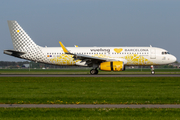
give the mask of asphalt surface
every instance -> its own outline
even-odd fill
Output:
[[[165,74],[159,75],[161,74],[155,75],[150,75],[152,74],[144,75],[145,74],[139,75],[141,74],[135,75],[134,74],[128,75],[130,74],[126,75],[121,75],[123,74],[119,75],[80,75],[64,74],[65,75],[61,74],[48,74],[50,75],[44,74],[35,74],[37,75],[33,74],[8,74],[10,75],[1,74],[0,77],[180,77],[180,74]]]
[[[180,108],[180,105],[178,104],[179,105],[173,104],[174,105],[170,104],[164,104],[162,105],[158,104],[154,104],[138,105],[133,105],[135,104],[129,105],[124,105],[120,104],[122,105],[117,104],[111,105],[113,104],[96,104],[98,105],[90,104],[85,105],[79,104],[80,105],[74,104],[65,104],[67,105],[63,104],[0,104],[0,107],[7,108]]]

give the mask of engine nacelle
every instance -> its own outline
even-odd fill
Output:
[[[111,62],[104,62],[100,64],[100,70],[107,71],[121,71],[125,70],[124,63],[121,61],[113,61]]]

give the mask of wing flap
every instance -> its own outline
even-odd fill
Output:
[[[103,61],[107,61],[107,58],[103,58],[91,56],[87,55],[77,54],[73,54],[74,56],[74,58],[82,60],[86,59],[99,60]]]

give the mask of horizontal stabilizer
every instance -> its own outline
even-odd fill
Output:
[[[12,50],[4,50],[4,54],[7,54],[12,56],[19,57],[24,54],[25,54],[27,53],[23,52]]]

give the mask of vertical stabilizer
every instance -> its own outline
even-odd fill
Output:
[[[47,62],[45,63],[49,62],[47,61],[45,56],[42,51],[42,48],[34,43],[34,42],[29,36],[22,28],[17,22],[18,21],[8,21],[9,31],[10,29],[11,38],[13,43],[14,49],[17,53],[18,52],[26,53],[18,57],[20,57],[21,58],[30,60],[40,62]]]
[[[18,21],[8,21],[9,30],[10,30],[11,37],[13,44],[14,48],[16,51],[27,52],[29,50],[30,50],[31,47],[38,47],[28,35],[23,29],[17,22]]]

